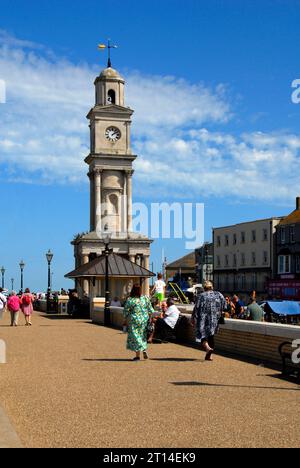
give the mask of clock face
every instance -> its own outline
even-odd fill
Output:
[[[115,127],[111,126],[106,129],[105,135],[108,140],[112,142],[115,142],[119,140],[121,136],[121,133],[119,129]]]

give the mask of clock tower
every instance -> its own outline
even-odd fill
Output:
[[[111,236],[110,246],[114,252],[149,270],[150,245],[152,240],[140,234],[132,232],[132,189],[133,163],[137,156],[132,153],[130,139],[132,109],[125,106],[125,81],[116,70],[110,66],[101,72],[94,82],[95,88],[95,105],[90,111],[87,116],[90,122],[90,152],[85,161],[89,167],[88,175],[90,183],[90,229],[87,234],[79,235],[73,241],[76,268],[92,260],[97,256],[101,255],[104,249],[103,236],[109,232]],[[76,284],[81,293],[88,292],[88,282],[84,281],[82,285]],[[148,278],[144,283],[144,294],[149,292]],[[116,291],[116,295],[122,294]]]

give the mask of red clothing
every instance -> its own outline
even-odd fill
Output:
[[[9,311],[13,312],[17,312],[20,310],[20,306],[21,304],[20,300],[18,296],[10,296],[8,299],[7,303],[7,307]]]
[[[33,300],[33,296],[29,293],[25,293],[21,298],[21,305],[22,311],[26,317],[32,315],[33,311],[33,306],[32,304]],[[30,298],[30,304],[26,304],[25,300],[22,299],[26,296],[29,296]]]

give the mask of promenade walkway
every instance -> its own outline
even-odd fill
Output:
[[[10,328],[7,313],[0,323],[0,339],[5,339],[7,346],[7,364],[0,364],[0,402],[24,447],[249,447],[300,447],[300,388],[297,384],[279,379],[279,372],[263,367],[222,356],[215,356],[214,362],[205,362],[203,353],[196,349],[173,344],[151,345],[150,350],[151,361],[131,362],[132,354],[125,349],[125,336],[121,331],[93,325],[86,320],[75,320],[64,318],[54,319],[35,313],[32,327]]]

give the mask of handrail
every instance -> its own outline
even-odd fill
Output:
[[[189,300],[188,299],[185,295],[180,287],[177,283],[169,282],[169,284],[174,291],[177,297],[181,303],[182,304],[189,304]]]

